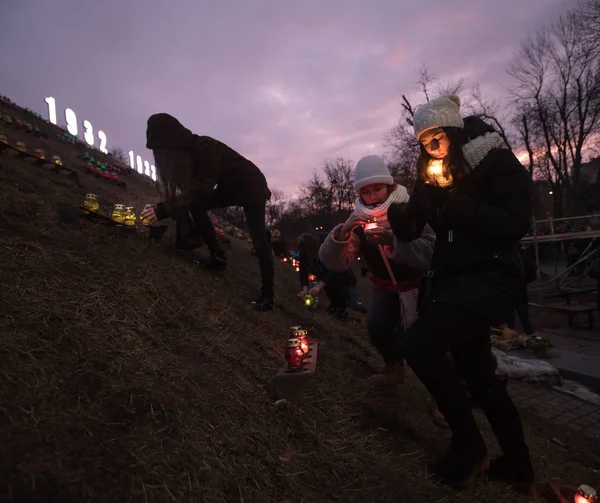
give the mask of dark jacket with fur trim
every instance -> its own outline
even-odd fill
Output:
[[[533,183],[530,176],[512,152],[504,148],[492,148],[464,179],[456,181],[442,206],[427,200],[424,182],[419,182],[412,195],[403,222],[395,222],[397,210],[389,210],[388,217],[397,238],[403,241],[412,241],[427,223],[435,230],[437,236],[432,261],[433,278],[422,311],[433,302],[451,303],[482,317],[492,325],[504,323],[515,307],[516,299],[524,281],[524,273],[517,242],[528,232],[531,223]],[[464,131],[465,143],[488,132],[479,119],[466,118]]]
[[[216,184],[220,201],[225,205],[260,205],[270,198],[271,194],[264,176],[256,165],[223,143],[210,137],[195,135],[169,114],[162,113],[153,115],[147,121],[147,149],[184,149],[192,153],[194,164],[194,180],[191,187],[185,190],[174,200],[157,204],[157,212],[160,219],[169,216],[178,218],[197,208],[206,210]]]

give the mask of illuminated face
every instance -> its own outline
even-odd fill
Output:
[[[437,159],[443,159],[449,153],[450,142],[446,134],[441,127],[425,131],[419,138],[419,141],[423,146],[429,155]]]
[[[376,206],[383,203],[387,200],[388,196],[388,186],[385,184],[376,184],[368,185],[360,189],[359,194],[362,199],[367,206]]]

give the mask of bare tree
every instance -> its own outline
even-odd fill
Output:
[[[479,85],[474,85],[470,91],[470,99],[465,108],[467,108],[472,114],[477,116],[491,125],[501,136],[508,148],[512,150],[511,142],[508,131],[504,124],[505,122],[502,116],[502,104],[496,99],[490,99],[483,94]]]
[[[121,147],[114,147],[109,151],[109,155],[110,155],[116,160],[121,163],[126,164],[128,163],[127,158],[124,151]]]
[[[580,14],[583,24],[585,42],[596,54],[600,53],[600,0],[580,0],[579,6],[580,10]]]
[[[513,124],[519,135],[520,140],[527,152],[528,156],[527,168],[529,173],[533,178],[535,167],[535,158],[533,142],[534,136],[530,130],[530,123],[532,122],[531,115],[531,110],[525,109],[515,116],[513,120]]]
[[[350,209],[354,201],[354,190],[353,186],[354,170],[354,164],[352,160],[341,158],[331,159],[325,161],[321,172],[315,170],[311,178],[301,189],[301,199],[310,215],[331,215],[336,212]]]
[[[333,188],[323,179],[321,174],[316,170],[314,169],[312,177],[301,189],[301,200],[309,214],[309,215],[316,216],[322,213],[331,213],[333,208]]]
[[[541,143],[541,150],[527,149],[533,152],[539,169],[564,197],[555,197],[558,202],[554,210],[561,214],[564,210],[578,212],[578,202],[576,194],[579,190],[581,166],[583,162],[585,148],[593,141],[600,130],[600,66],[596,51],[586,41],[586,28],[581,10],[573,10],[560,17],[554,25],[542,30],[522,44],[521,48],[509,68],[509,73],[515,83],[513,96],[517,109],[527,111],[522,133],[527,132],[529,148]],[[563,202],[569,206],[564,209]]]
[[[325,177],[325,185],[329,188],[328,192],[331,196],[331,210],[335,212],[352,208],[355,196],[354,189],[354,161],[345,158],[339,157],[335,159],[325,161],[323,169]]]
[[[271,199],[267,202],[266,211],[266,221],[268,226],[271,227],[275,225],[282,217],[285,209],[286,196],[282,190],[276,189],[271,189]]]
[[[237,227],[241,229],[246,229],[246,223],[245,214],[243,208],[238,206],[230,206],[232,207],[219,208],[210,211],[220,217],[226,222]]]

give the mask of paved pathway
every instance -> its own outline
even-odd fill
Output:
[[[589,438],[600,440],[600,406],[583,401],[577,398],[543,386],[520,381],[510,380],[508,386],[508,390],[518,408],[527,410],[549,422],[557,426],[570,428]]]

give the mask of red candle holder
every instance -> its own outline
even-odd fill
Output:
[[[298,338],[300,342],[300,346],[302,350],[304,355],[306,355],[310,350],[308,336],[308,331],[306,330],[302,329],[297,331],[297,338]]]
[[[285,358],[288,364],[289,368],[294,369],[298,369],[302,367],[304,358],[304,352],[301,346],[301,341],[297,338],[290,338],[287,342],[285,354]]]

